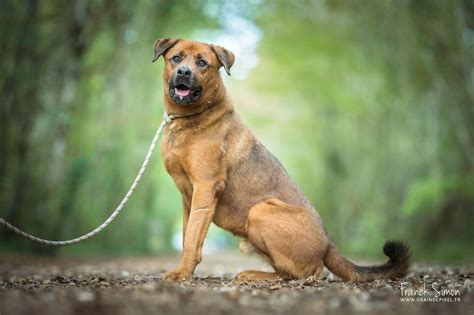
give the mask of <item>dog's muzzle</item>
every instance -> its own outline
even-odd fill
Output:
[[[202,88],[197,84],[196,80],[191,71],[188,67],[183,66],[178,69],[171,79],[169,83],[169,95],[172,100],[176,103],[182,105],[187,105],[192,103],[198,100],[202,93]]]

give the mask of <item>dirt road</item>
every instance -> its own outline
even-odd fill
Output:
[[[231,279],[239,271],[250,268],[265,269],[264,265],[258,260],[232,253],[205,256],[192,281],[179,284],[168,284],[161,281],[165,271],[173,268],[177,261],[176,257],[162,258],[153,257],[131,258],[59,258],[6,257],[0,258],[0,315],[23,314],[149,314],[317,314],[322,313],[345,314],[353,313],[376,314],[474,314],[474,266],[415,266],[403,285],[406,294],[417,292],[423,295],[417,297],[434,300],[439,291],[438,302],[401,302],[401,281],[379,281],[363,284],[349,284],[341,282],[325,271],[322,280],[308,279],[299,281],[254,283],[238,283]]]

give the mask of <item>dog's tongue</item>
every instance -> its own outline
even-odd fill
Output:
[[[189,95],[190,91],[190,89],[181,89],[175,88],[175,94],[176,94],[181,97],[185,97],[185,96]]]

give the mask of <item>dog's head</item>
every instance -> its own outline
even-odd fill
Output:
[[[205,43],[178,39],[158,39],[154,44],[154,54],[153,61],[155,61],[161,56],[165,58],[164,81],[165,91],[171,101],[178,105],[191,105],[200,104],[204,102],[212,102],[218,94],[220,88],[222,88],[222,82],[218,71],[222,66],[230,76],[230,71],[235,59],[234,54],[222,47]]]

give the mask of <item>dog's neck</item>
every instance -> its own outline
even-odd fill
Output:
[[[217,101],[195,106],[178,105],[173,103],[170,99],[165,96],[164,105],[165,110],[168,116],[172,116],[173,118],[171,125],[171,129],[180,130],[199,127],[200,128],[211,125],[218,120],[224,115],[233,112],[233,106],[231,101],[227,95],[223,95],[225,96]]]

